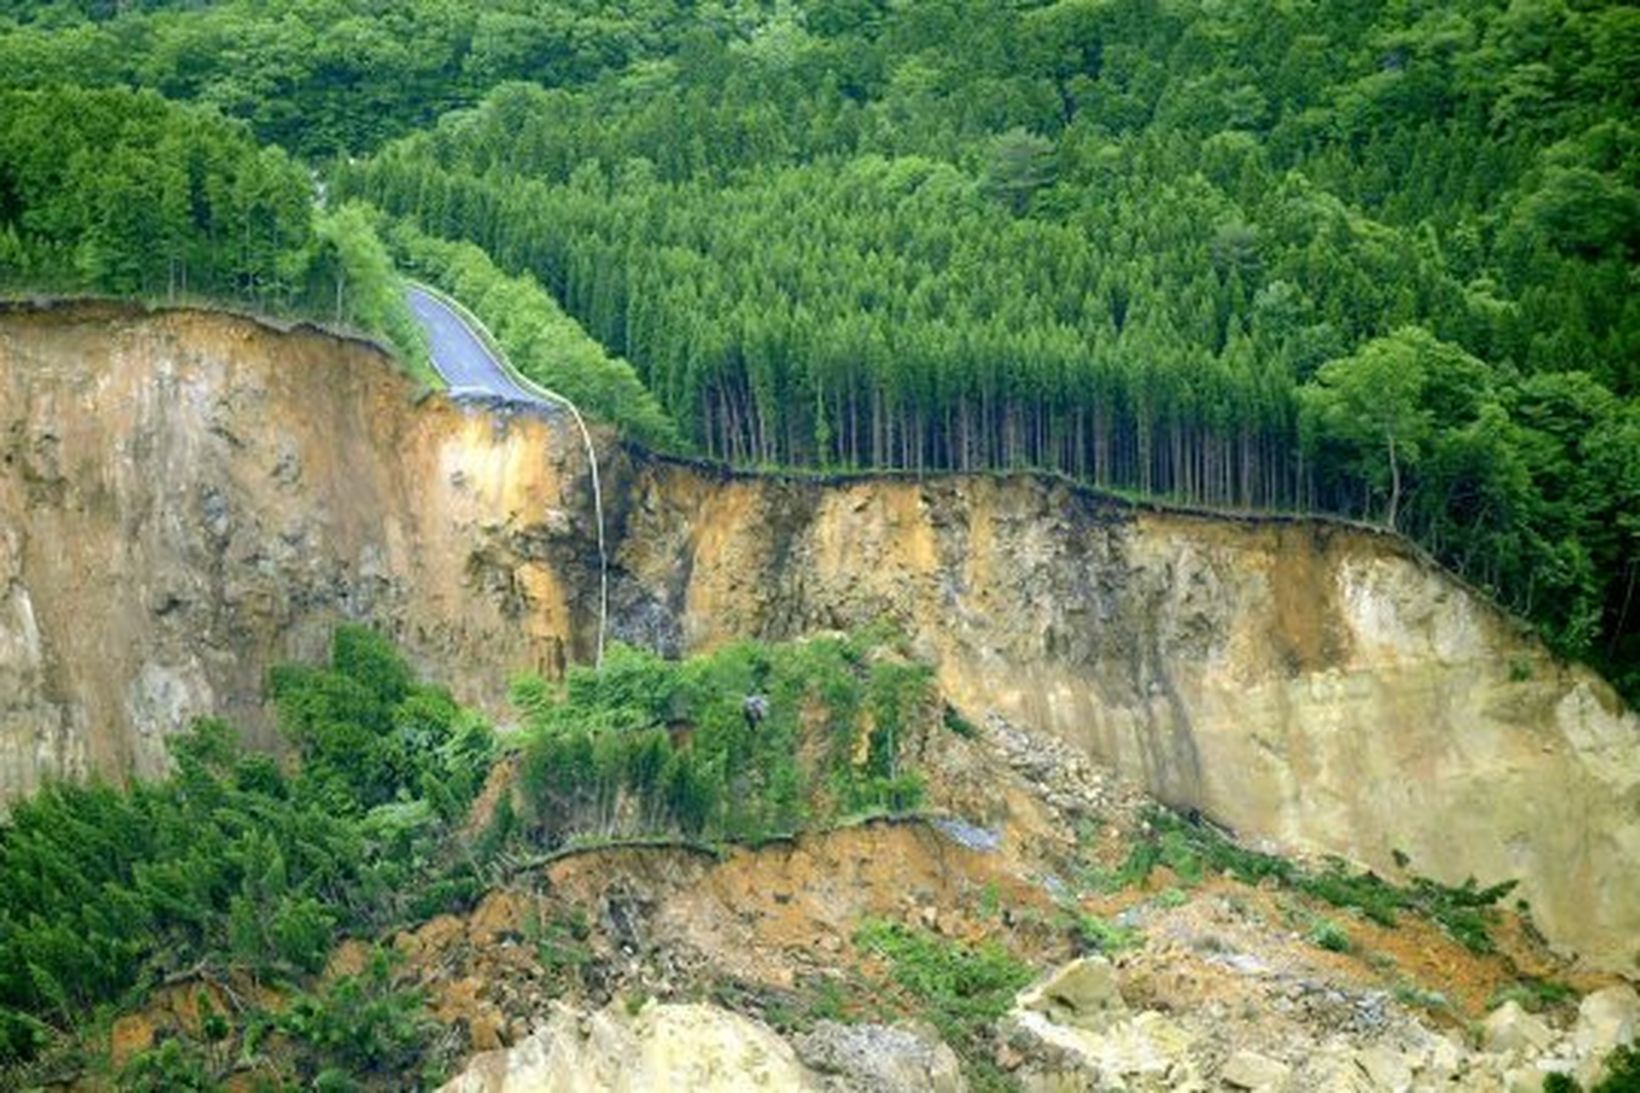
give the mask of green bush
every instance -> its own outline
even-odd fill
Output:
[[[170,1039],[133,1057],[119,1073],[119,1087],[129,1093],[169,1093],[173,1091],[212,1091],[222,1088],[203,1046],[181,1039]]]
[[[956,735],[969,740],[975,739],[979,736],[977,728],[953,707],[947,706],[944,711],[943,717],[945,726]]]
[[[269,690],[277,705],[281,730],[298,747],[302,761],[301,789],[332,808],[353,814],[390,802],[422,798],[435,799],[446,789],[453,799],[438,801],[447,811],[476,795],[493,757],[493,741],[484,723],[458,706],[444,688],[415,683],[406,662],[385,638],[361,626],[345,625],[337,628],[330,668],[286,664],[270,672]]]
[[[1072,929],[1080,948],[1085,952],[1111,954],[1143,945],[1144,934],[1138,929],[1112,923],[1090,913],[1077,911],[1072,916]]]
[[[521,781],[535,837],[553,845],[578,836],[673,834],[694,838],[751,840],[792,834],[808,823],[863,813],[908,811],[921,803],[922,781],[903,761],[907,734],[937,717],[929,671],[889,655],[879,635],[863,634],[848,639],[824,638],[784,645],[737,642],[709,655],[676,662],[618,644],[608,651],[602,671],[572,668],[559,694],[538,681],[522,681],[513,689],[530,731],[523,753]]]
[[[1352,949],[1352,943],[1348,934],[1337,924],[1325,918],[1317,918],[1310,928],[1307,937],[1311,943],[1321,948],[1332,952],[1345,953]]]
[[[1488,1002],[1488,1008],[1495,1008],[1509,1001],[1514,1001],[1528,1011],[1535,1013],[1573,1003],[1578,997],[1575,988],[1559,981],[1524,975],[1516,982],[1498,990]]]
[[[396,1089],[436,1085],[446,1062],[431,1040],[437,1028],[419,991],[398,987],[392,979],[392,953],[377,948],[359,975],[343,977],[318,991],[298,993],[277,1013],[255,1007],[239,1010],[233,1018],[214,1010],[208,996],[200,994],[201,1024],[198,1036],[180,1032],[133,1058],[118,1074],[119,1089],[150,1091],[223,1089],[236,1066],[235,1059],[257,1062],[257,1088],[308,1088],[317,1090]]]
[[[298,996],[275,1021],[276,1028],[294,1041],[300,1050],[300,1068],[304,1078],[317,1084],[336,1085],[352,1074],[407,1078],[418,1069],[434,1028],[420,992],[394,986],[391,975],[391,958],[387,950],[376,949],[361,974],[341,978],[322,992]]]
[[[1640,1093],[1640,1047],[1625,1045],[1614,1050],[1605,1060],[1606,1076],[1592,1087],[1588,1093]],[[1580,1093],[1582,1086],[1576,1079],[1564,1074],[1552,1073],[1545,1077],[1543,1093]]]
[[[1615,1049],[1605,1060],[1606,1076],[1592,1088],[1591,1093],[1640,1093],[1640,1045],[1630,1044]]]

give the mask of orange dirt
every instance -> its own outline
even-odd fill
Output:
[[[1224,948],[1257,956],[1272,967],[1361,990],[1410,988],[1446,998],[1451,1010],[1432,1015],[1454,1021],[1484,1017],[1497,993],[1527,976],[1567,983],[1582,993],[1615,981],[1615,977],[1574,972],[1534,938],[1516,913],[1502,910],[1491,932],[1497,951],[1485,954],[1472,952],[1434,922],[1404,913],[1391,928],[1302,894],[1269,886],[1254,887],[1217,875],[1186,891],[1188,904],[1160,912],[1146,922],[1146,935],[1173,934],[1198,951],[1212,953]],[[1172,872],[1159,867],[1146,885],[1084,900],[1084,908],[1106,919],[1141,906],[1177,885]],[[1319,918],[1341,928],[1351,940],[1350,952],[1334,953],[1309,942],[1305,935]],[[1227,975],[1222,968],[1202,973],[1208,990]],[[1169,997],[1172,1005],[1201,1000]],[[1220,913],[1203,912],[1204,906],[1220,909]]]

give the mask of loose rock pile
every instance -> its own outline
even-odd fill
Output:
[[[1585,997],[1571,1026],[1562,1029],[1508,1001],[1483,1022],[1477,1047],[1403,1017],[1392,1019],[1377,1037],[1368,1040],[1343,1034],[1295,1039],[1280,1045],[1231,1046],[1241,1031],[1235,1025],[1201,1020],[1203,1015],[1129,1009],[1121,996],[1113,968],[1099,957],[1076,960],[1023,992],[1003,1024],[997,1060],[1029,1090],[1052,1093],[1064,1090],[1240,1090],[1249,1093],[1441,1093],[1538,1093],[1550,1073],[1567,1074],[1588,1088],[1603,1077],[1606,1057],[1618,1047],[1634,1042],[1640,1023],[1640,995],[1629,985],[1612,986]]]

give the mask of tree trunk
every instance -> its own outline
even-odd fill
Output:
[[[1401,479],[1394,438],[1393,434],[1387,434],[1388,448],[1388,453],[1391,475],[1391,490],[1386,525],[1389,529],[1394,530],[1397,525],[1398,509],[1401,490]]]

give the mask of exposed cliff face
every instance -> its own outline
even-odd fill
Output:
[[[1287,848],[1331,852],[1395,875],[1394,851],[1410,855],[1413,869],[1451,883],[1517,878],[1543,929],[1608,964],[1631,966],[1640,924],[1640,723],[1591,672],[1557,664],[1509,620],[1390,537],[1316,521],[1243,521],[1132,510],[1057,484],[1027,479],[880,480],[835,487],[761,479],[718,480],[687,468],[653,465],[637,469],[620,557],[631,573],[622,617],[634,624],[665,619],[675,630],[639,636],[697,648],[746,632],[782,636],[890,616],[903,623],[938,667],[941,685],[974,717],[990,710],[1059,735],[1143,781],[1161,798]]]
[[[1630,966],[1640,915],[1640,723],[1593,674],[1554,663],[1504,617],[1390,538],[1321,522],[1246,522],[1140,510],[1032,478],[879,479],[832,485],[776,478],[736,478],[610,451],[615,633],[677,651],[750,634],[779,637],[893,616],[938,665],[942,684],[976,718],[990,710],[1051,731],[1144,780],[1158,796],[1285,847],[1330,851],[1388,871],[1398,849],[1422,872],[1450,882],[1518,877],[1544,931],[1601,964]],[[270,739],[258,692],[268,663],[315,652],[336,617],[372,618],[465,697],[494,703],[513,670],[556,667],[593,641],[597,565],[584,466],[571,433],[549,419],[505,417],[432,399],[420,404],[373,350],[312,332],[285,334],[219,315],[79,309],[0,316],[0,799],[29,791],[44,775],[159,769],[163,737],[197,713],[224,711]]]
[[[165,762],[164,737],[202,713],[221,712],[273,743],[260,695],[267,667],[283,658],[320,655],[338,617],[380,621],[471,700],[498,701],[509,669],[555,667],[567,636],[590,628],[572,621],[580,559],[552,551],[547,539],[574,550],[593,539],[575,511],[557,507],[566,484],[566,440],[549,422],[460,410],[440,400],[413,406],[414,392],[373,349],[308,331],[288,335],[238,319],[185,311],[145,317],[121,309],[81,308],[0,318],[0,800],[27,792],[49,775],[158,771]]]

